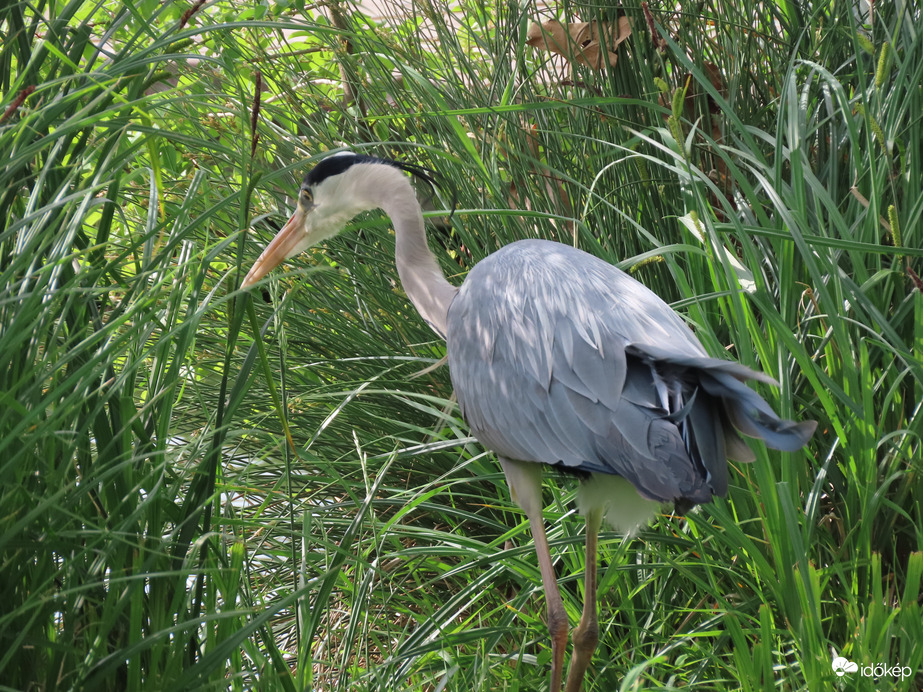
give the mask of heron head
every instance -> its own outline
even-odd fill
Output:
[[[241,287],[249,288],[284,261],[338,233],[350,219],[360,213],[381,206],[373,180],[376,170],[400,168],[405,166],[383,159],[342,151],[324,158],[306,175],[300,187],[296,210],[288,221],[264,250],[245,277]]]

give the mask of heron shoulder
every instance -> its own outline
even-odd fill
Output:
[[[511,243],[485,258],[470,271],[449,311],[449,329],[477,322],[480,337],[502,330],[507,331],[524,320],[531,323],[535,338],[552,338],[562,320],[580,338],[596,347],[602,346],[601,333],[625,343],[668,345],[679,353],[706,355],[682,318],[652,291],[616,267],[584,251],[557,242],[535,239],[528,239]]]

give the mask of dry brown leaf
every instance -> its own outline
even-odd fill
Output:
[[[563,24],[555,19],[540,24],[532,23],[528,29],[526,42],[531,46],[563,55],[568,61],[586,65],[596,70],[602,69],[604,64],[614,67],[618,58],[616,50],[631,34],[631,25],[627,16],[621,16],[616,23],[594,21]],[[609,39],[608,48],[600,42]]]

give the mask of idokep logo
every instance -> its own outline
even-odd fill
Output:
[[[838,677],[843,677],[845,674],[857,672],[859,667],[856,663],[849,660],[843,657],[835,657],[833,660],[832,665],[834,672]]]
[[[835,674],[839,677],[849,674],[858,673],[863,677],[870,677],[878,679],[887,677],[896,678],[902,680],[911,676],[912,670],[910,666],[902,666],[898,665],[892,666],[882,663],[877,663],[860,667],[857,663],[840,656],[833,657],[832,667]]]

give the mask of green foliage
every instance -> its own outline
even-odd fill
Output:
[[[846,5],[702,3],[683,15],[651,2],[656,38],[640,9],[625,8],[633,28],[615,67],[599,73],[538,52],[524,43],[528,24],[541,19],[532,3],[417,3],[382,26],[343,5],[328,15],[305,3],[82,3],[0,8],[0,290],[0,680],[7,689],[105,689],[532,690],[544,687],[549,662],[540,580],[527,529],[491,457],[470,437],[453,404],[442,344],[418,318],[396,282],[392,234],[379,214],[361,217],[353,230],[292,262],[250,297],[234,287],[292,205],[288,196],[312,158],[342,145],[429,165],[445,184],[430,213],[432,246],[454,281],[494,249],[525,236],[570,242],[632,272],[686,315],[705,346],[772,374],[782,387],[762,392],[784,416],[820,421],[811,447],[792,455],[756,448],[756,463],[735,466],[729,497],[682,518],[666,516],[632,540],[605,534],[600,566],[600,641],[587,689],[920,689],[923,664],[922,358],[923,56],[919,11],[875,4],[875,17],[859,17]],[[566,479],[547,484],[549,534],[572,621],[581,608],[582,528]],[[912,669],[905,680],[833,674],[833,656]],[[560,11],[561,21],[594,19],[595,6],[574,2]]]

